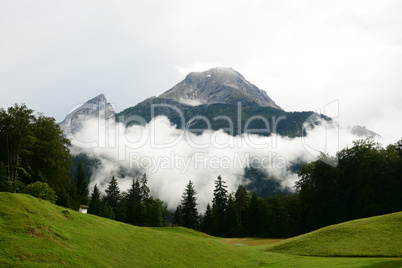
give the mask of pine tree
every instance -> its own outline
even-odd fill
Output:
[[[93,191],[90,198],[88,213],[96,215],[100,215],[101,203],[101,195],[99,190],[97,186],[97,184],[94,185]]]
[[[120,191],[118,186],[117,181],[115,178],[115,176],[113,176],[109,183],[108,188],[105,190],[106,194],[106,199],[108,206],[110,206],[115,214],[116,214],[118,207],[118,203],[120,199]]]
[[[213,228],[213,215],[212,210],[209,203],[208,202],[205,213],[202,219],[201,227],[201,231],[206,232],[204,233],[212,234]]]
[[[250,195],[251,196],[248,208],[248,217],[247,215],[248,223],[248,229],[249,235],[256,237],[257,236],[262,232],[264,212],[263,214],[262,203],[264,202],[259,198],[257,196],[255,192]]]
[[[237,190],[235,194],[235,204],[237,212],[239,219],[239,225],[244,228],[246,228],[247,222],[247,209],[249,196],[247,191],[243,185],[239,185]]]
[[[213,203],[212,209],[214,218],[214,228],[215,234],[222,234],[223,230],[224,217],[227,205],[228,199],[227,192],[225,182],[223,181],[221,176],[219,175],[216,181],[215,180],[215,185]]]
[[[68,197],[69,195],[68,201],[69,207],[74,210],[78,210],[80,206],[80,202],[78,197],[76,183],[74,179],[68,186]]]
[[[235,203],[232,196],[230,195],[229,197],[227,206],[224,218],[224,229],[226,230],[226,234],[225,235],[229,237],[237,235],[236,234],[236,230],[238,226],[238,217],[236,209]]]
[[[146,173],[144,173],[141,179],[141,186],[140,190],[142,201],[142,202],[146,203],[149,198],[149,193],[150,191],[147,185],[147,178]]]
[[[196,229],[198,225],[198,212],[196,206],[197,206],[196,199],[196,192],[193,184],[190,180],[182,196],[182,201],[181,201],[183,220],[183,226],[189,228]]]
[[[146,226],[155,227],[159,227],[163,226],[164,219],[163,216],[163,211],[164,213],[163,207],[163,203],[160,199],[156,199],[152,197],[148,199],[147,212],[147,219]]]
[[[132,185],[128,192],[127,213],[127,222],[133,224],[138,225],[142,225],[144,221],[144,212],[145,212],[141,203],[141,193],[140,184],[138,180],[133,180]]]
[[[81,161],[80,161],[77,168],[76,178],[75,182],[77,191],[77,202],[81,205],[87,205],[88,203],[88,197],[89,193],[88,188],[88,183],[86,177]]]
[[[115,212],[115,218],[117,221],[126,222],[127,222],[128,201],[128,197],[129,199],[127,192],[123,192],[119,194],[121,195],[120,196],[116,211]]]
[[[99,216],[104,217],[111,219],[115,219],[115,214],[112,208],[108,203],[106,197],[107,196],[104,196],[101,201],[100,212]]]

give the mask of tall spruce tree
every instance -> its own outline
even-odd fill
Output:
[[[145,213],[144,208],[141,203],[141,189],[140,184],[138,180],[133,179],[132,185],[128,192],[127,213],[127,222],[136,225],[142,225],[144,221],[145,216],[144,213]]]
[[[147,177],[146,173],[144,173],[141,179],[141,187],[140,189],[142,202],[146,203],[149,198],[149,193],[150,191],[147,185]]]
[[[215,234],[222,234],[224,226],[223,227],[225,213],[228,201],[228,197],[225,182],[223,181],[221,176],[219,174],[216,181],[215,180],[215,185],[213,203],[212,209],[214,218],[214,228]]]
[[[227,207],[225,212],[224,221],[225,236],[231,237],[232,236],[236,235],[236,233],[238,225],[238,217],[234,200],[231,194],[228,199],[228,202]]]
[[[110,206],[114,213],[115,215],[116,213],[118,208],[118,204],[120,199],[120,192],[117,181],[115,178],[115,176],[112,176],[107,189],[105,190],[106,194],[105,198],[108,206]]]
[[[198,227],[198,215],[196,199],[196,191],[193,184],[190,180],[182,196],[181,207],[182,205],[183,225],[185,227],[195,229]]]
[[[88,188],[88,184],[84,170],[81,161],[80,161],[78,165],[77,170],[75,182],[77,191],[77,202],[81,205],[87,205],[88,203],[88,197],[89,193]]]
[[[204,216],[202,217],[201,230],[202,231],[209,234],[212,234],[213,228],[213,216],[211,207],[209,203],[208,202]]]
[[[89,205],[88,213],[96,215],[100,215],[101,203],[101,194],[97,186],[97,184],[94,185],[93,191],[90,198]]]
[[[237,212],[239,218],[239,224],[242,228],[246,228],[247,226],[247,208],[249,199],[249,195],[247,191],[243,185],[239,185],[237,190],[235,194],[235,204]]]

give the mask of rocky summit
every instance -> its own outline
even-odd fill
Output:
[[[91,99],[68,114],[65,118],[60,124],[61,129],[66,133],[73,132],[78,129],[85,120],[96,118],[107,119],[115,115],[115,111],[112,105],[108,103],[104,94],[101,94]]]
[[[187,105],[195,106],[203,104],[213,104],[217,103],[230,104],[236,104],[240,102],[244,105],[255,105],[265,107],[271,107],[277,109],[282,110],[268,95],[265,91],[260,89],[256,86],[248,81],[238,72],[230,68],[222,67],[218,67],[202,72],[192,72],[187,75],[185,79],[158,97],[162,98],[171,99]]]

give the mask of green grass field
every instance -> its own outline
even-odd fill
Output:
[[[301,256],[292,254],[273,252],[275,245],[261,245],[261,240],[253,244],[257,246],[233,245],[225,243],[223,239],[209,236],[205,234],[184,228],[147,228],[132,226],[96,216],[83,214],[54,205],[48,202],[26,195],[20,194],[0,193],[0,266],[51,267],[63,266],[78,267],[255,267],[402,267],[402,258],[367,258],[321,257]],[[400,237],[400,232],[393,235]]]
[[[326,227],[312,232],[277,243],[269,251],[291,254],[310,256],[336,256],[359,257],[402,257],[402,212],[398,212],[381,216],[360,219]]]

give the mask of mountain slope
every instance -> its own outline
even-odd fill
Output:
[[[249,82],[239,73],[231,68],[219,67],[202,72],[193,72],[187,75],[185,79],[158,97],[171,99],[184,104],[195,106],[195,105],[220,103],[236,105],[239,101],[244,105],[256,105],[266,107],[271,107],[277,109],[282,110],[267,94],[267,93]]]
[[[286,240],[271,247],[269,250],[273,252],[302,255],[315,256],[333,256],[376,257],[380,256],[389,257],[402,257],[402,212],[398,212],[390,214],[351,221],[322,228],[318,230],[296,237]]]
[[[234,136],[246,133],[252,133],[264,136],[269,136],[274,133],[284,136],[293,137],[299,137],[306,134],[302,132],[303,125],[315,112],[288,112],[270,107],[262,107],[257,105],[244,107],[235,105],[219,103],[208,105],[189,106],[170,99],[161,98],[157,98],[150,98],[133,107],[124,110],[116,115],[116,120],[124,123],[128,126],[148,123],[155,117],[162,115],[168,117],[171,123],[179,129],[185,129],[199,134],[203,130],[218,130],[222,129],[227,133]],[[330,122],[331,119],[322,115],[317,115],[317,117]],[[141,117],[142,123],[137,119]]]

